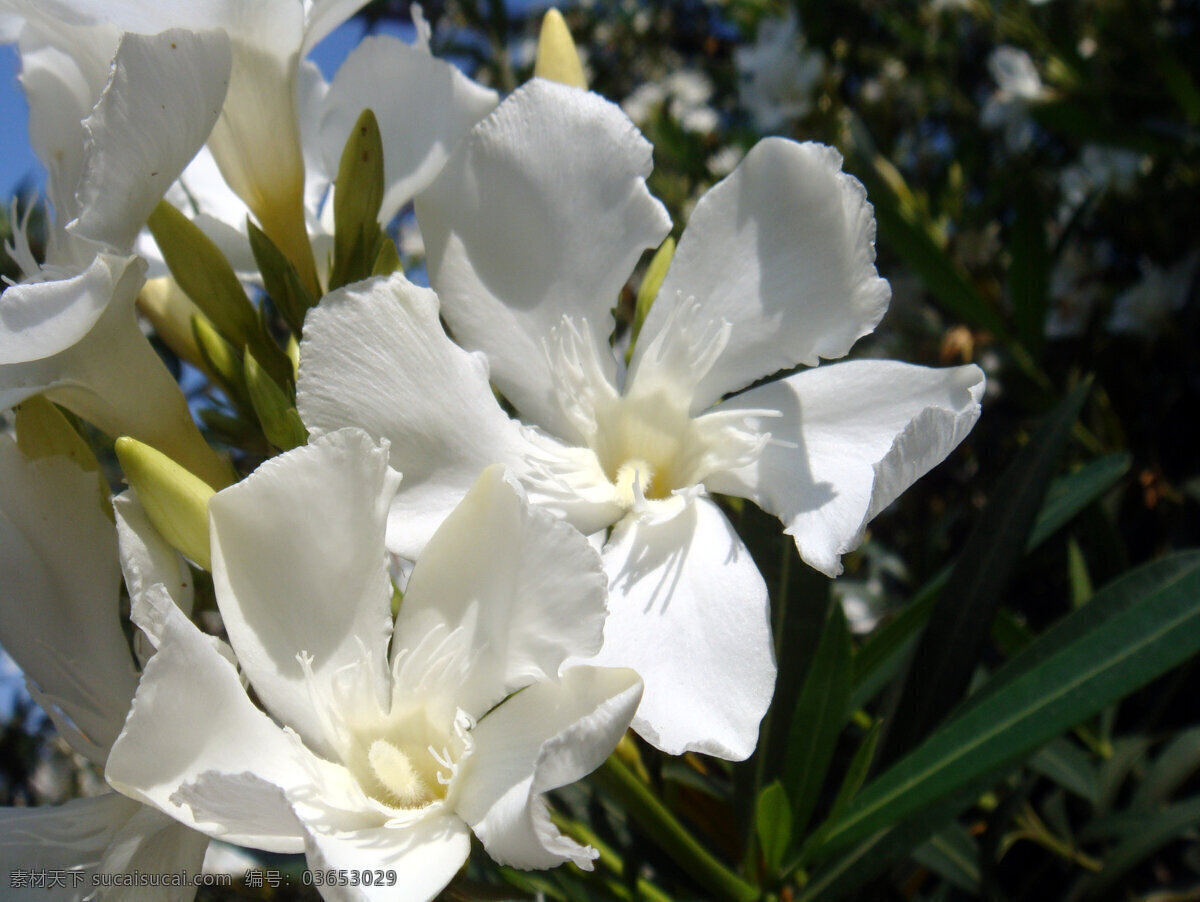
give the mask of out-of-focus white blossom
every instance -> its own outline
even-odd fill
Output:
[[[750,112],[757,129],[764,134],[773,133],[792,121],[802,118],[812,110],[813,93],[824,72],[824,57],[819,51],[808,48],[800,32],[798,15],[790,9],[783,19],[764,19],[759,24],[754,45],[738,47],[735,51],[735,62],[739,75],[739,99],[742,107]]]
[[[1195,250],[1170,266],[1162,267],[1148,260],[1142,261],[1142,276],[1139,282],[1116,297],[1107,325],[1111,332],[1149,339],[1155,338],[1169,328],[1175,315],[1184,307],[1196,285],[1197,273],[1200,268],[1200,250]]]
[[[622,107],[630,118],[639,125],[645,125],[660,110],[679,122],[686,131],[699,134],[708,134],[719,126],[719,115],[709,104],[713,93],[713,86],[707,75],[696,70],[682,69],[673,72],[659,81],[643,83],[622,102]]]
[[[1023,50],[1008,45],[995,48],[988,60],[988,68],[998,87],[985,104],[981,116],[983,127],[994,130],[1003,130],[1006,146],[1010,152],[1019,153],[1031,146],[1034,135],[1034,124],[1029,113],[1030,106],[1047,98],[1048,93],[1042,82],[1032,58]]]

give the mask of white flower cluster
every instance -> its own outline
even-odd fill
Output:
[[[15,19],[35,147],[47,167],[54,224],[46,262],[36,261],[20,233],[12,251],[26,277],[0,295],[0,407],[50,400],[112,436],[130,436],[194,474],[204,522],[191,533],[137,484],[111,502],[82,454],[63,454],[18,414],[15,440],[0,435],[0,639],[68,743],[102,769],[113,791],[54,809],[10,809],[0,815],[0,859],[97,873],[198,870],[210,836],[258,850],[306,853],[311,868],[396,871],[397,886],[322,886],[327,899],[432,899],[466,861],[472,832],[495,861],[530,869],[596,857],[553,826],[543,796],[599,767],[629,726],[667,754],[699,751],[735,760],[751,755],[776,680],[767,587],[715,495],[739,496],[778,516],[806,562],[833,577],[874,516],[961,442],[978,417],[984,377],[974,365],[938,371],[879,359],[832,364],[883,317],[891,292],[874,268],[874,211],[831,147],[767,138],[698,202],[628,358],[613,352],[611,306],[642,255],[672,231],[665,208],[647,191],[652,149],[620,107],[580,88],[537,78],[502,100],[430,54],[427,40],[367,39],[327,84],[303,56],[363,0],[4,0],[0,8]],[[235,482],[228,462],[210,449],[135,318],[171,255],[142,230],[164,196],[215,241],[240,275],[253,271],[247,215],[285,257],[315,303],[304,320],[294,378],[296,411],[309,438]],[[387,271],[327,292],[337,210],[357,200],[336,178],[339,157],[364,107],[373,110],[384,148],[378,222],[386,223],[414,197],[432,289]],[[193,608],[193,567],[210,571],[224,639],[200,630]],[[268,333],[216,325],[237,357]],[[136,631],[131,652],[120,618],[123,579]],[[85,898],[91,884],[50,898]]]

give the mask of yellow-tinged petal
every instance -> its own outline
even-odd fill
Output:
[[[588,87],[577,49],[563,17],[557,8],[548,9],[543,19],[539,36],[534,75],[584,90]]]
[[[208,484],[154,448],[129,437],[120,437],[115,444],[116,453],[127,478],[152,523],[173,547],[206,570],[211,569],[208,517],[208,504],[215,491]]]
[[[31,460],[65,455],[83,471],[97,473],[98,497],[101,509],[109,518],[113,517],[108,483],[100,469],[99,463],[92,449],[57,406],[41,395],[35,395],[26,399],[15,408],[15,423],[18,447],[25,458]]]
[[[70,423],[58,407],[39,394],[25,399],[15,408],[15,422],[17,434],[17,444],[25,458],[31,460],[56,456],[67,456],[78,466],[86,472],[99,471],[99,463],[93,451]]]

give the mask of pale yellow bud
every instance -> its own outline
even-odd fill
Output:
[[[208,517],[208,504],[215,491],[205,482],[154,448],[129,437],[120,437],[115,444],[116,453],[127,479],[151,521],[168,543],[185,556],[206,570],[211,569]]]
[[[584,90],[588,87],[577,49],[561,13],[555,8],[549,8],[543,18],[538,43],[534,75]]]

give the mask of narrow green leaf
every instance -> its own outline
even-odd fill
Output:
[[[1073,537],[1068,540],[1067,547],[1068,580],[1070,588],[1073,607],[1079,607],[1086,603],[1092,596],[1094,592],[1086,561],[1078,542]]]
[[[791,839],[791,829],[792,815],[786,791],[780,781],[774,781],[759,794],[756,805],[756,828],[767,874],[773,877],[777,872]]]
[[[860,790],[870,769],[881,733],[881,721],[875,721],[861,742],[853,757],[830,810],[829,820],[835,821],[844,809]]]
[[[1086,753],[1066,738],[1058,737],[1047,744],[1030,759],[1029,766],[1035,771],[1050,779],[1065,789],[1093,804],[1099,798],[1099,779],[1097,771]]]
[[[909,657],[919,631],[927,622],[935,600],[946,584],[952,567],[946,566],[925,584],[901,613],[874,632],[854,656],[854,687],[850,708],[862,707],[880,691]],[[1027,552],[1033,551],[1060,530],[1080,512],[1099,498],[1127,473],[1131,463],[1131,456],[1125,452],[1098,458],[1074,473],[1055,479],[1048,490],[1026,547]]]
[[[283,452],[307,443],[307,431],[303,425],[296,409],[288,395],[260,366],[250,351],[246,349],[244,356],[244,377],[250,400],[268,441]]]
[[[1123,832],[1124,838],[1104,859],[1103,869],[1093,877],[1085,878],[1076,898],[1090,898],[1117,880],[1137,864],[1168,842],[1200,823],[1200,795],[1161,810],[1140,816],[1130,821]]]
[[[968,892],[977,893],[981,877],[979,849],[974,839],[966,829],[957,823],[950,823],[913,852],[914,859],[954,885]]]
[[[1137,122],[1119,121],[1106,110],[1085,107],[1072,100],[1042,102],[1033,106],[1030,111],[1034,119],[1049,131],[1081,140],[1116,147],[1122,147],[1154,155],[1172,154],[1178,152],[1178,143],[1163,134],[1152,132]]]
[[[1110,755],[1101,762],[1098,770],[1100,785],[1100,799],[1095,807],[1097,815],[1103,815],[1112,810],[1129,774],[1141,763],[1152,744],[1151,738],[1141,734],[1118,737],[1112,741],[1112,750]]]
[[[804,886],[796,902],[831,902],[844,899],[854,890],[866,884],[908,855],[938,830],[946,826],[955,816],[968,807],[991,786],[991,778],[983,778],[940,800],[917,816],[883,829],[818,869]],[[817,854],[824,850],[818,848],[824,828],[813,836],[812,845],[817,846]]]
[[[1016,193],[1014,200],[1015,218],[1010,239],[1011,262],[1008,273],[1008,289],[1014,323],[1022,341],[1036,356],[1044,341],[1050,270],[1050,262],[1045,210],[1034,184],[1024,184]]]
[[[381,135],[373,112],[365,108],[353,127],[342,152],[334,190],[334,214],[335,228],[333,265],[329,277],[329,290],[334,289],[366,277],[371,273],[379,253],[380,230],[378,220],[384,189],[383,152]]]
[[[1090,386],[1090,380],[1082,383],[1048,416],[1001,477],[970,535],[930,616],[929,623],[918,644],[892,719],[893,725],[884,742],[883,761],[894,761],[927,734],[963,698],[990,632],[1006,584],[1024,556],[1029,536],[1050,480]]]
[[[1175,55],[1160,45],[1154,55],[1160,74],[1167,89],[1188,121],[1194,125],[1200,123],[1200,89],[1185,67]]]
[[[1047,491],[1044,505],[1038,516],[1030,536],[1028,550],[1032,550],[1069,522],[1072,518],[1114,486],[1129,470],[1133,458],[1127,453],[1114,453],[1096,459],[1076,472],[1056,480]]]
[[[792,720],[806,677],[811,667],[831,607],[837,603],[831,598],[829,579],[801,562],[793,538],[779,533],[778,525],[754,507],[744,513],[740,524],[752,527],[741,534],[753,542],[763,526],[769,533],[761,546],[779,553],[773,560],[764,562],[760,570],[773,588],[772,597],[773,633],[778,670],[774,699],[763,725],[756,757],[761,771],[758,788],[781,776],[789,754]]]
[[[950,573],[950,568],[946,567],[929,582],[903,611],[875,632],[853,657],[853,688],[850,706],[852,710],[863,706],[888,684],[894,675],[909,658],[922,630],[927,623],[934,604]]]
[[[195,314],[192,318],[193,335],[205,363],[230,401],[240,411],[249,413],[254,410],[245,384],[241,356],[233,346],[223,338],[211,322],[206,318]]]
[[[385,235],[379,245],[379,249],[373,264],[370,274],[374,276],[388,276],[395,272],[402,272],[403,268],[396,245],[390,238]]]
[[[1153,763],[1137,787],[1130,805],[1132,809],[1147,809],[1165,803],[1200,767],[1200,726],[1182,732],[1175,736],[1156,757]]]
[[[247,218],[247,223],[250,245],[258,266],[267,293],[295,335],[301,334],[305,313],[317,303],[310,293],[306,290],[295,267],[260,228]]]
[[[260,328],[257,312],[246,295],[232,267],[218,247],[190,220],[168,202],[160,201],[147,223],[176,282],[226,340],[238,348],[250,343]]]
[[[824,854],[843,849],[917,813],[976,780],[1000,773],[1058,734],[1167,671],[1200,649],[1200,553],[1184,553],[1144,566],[1105,588],[1090,604],[1069,615],[1001,669],[991,681],[1000,688],[976,694],[980,697],[867,787],[824,834]],[[1107,615],[1097,619],[1095,608]]]
[[[648,267],[637,294],[631,332],[631,339],[626,361],[631,358],[633,350],[645,320],[657,295],[674,255],[676,244],[673,237],[668,236],[656,251]]]
[[[848,715],[851,684],[852,650],[851,638],[841,604],[831,604],[818,647],[793,713],[782,779],[791,803],[793,815],[792,834],[798,836],[802,834],[816,806],[839,735]]]
[[[258,427],[241,418],[228,416],[213,408],[201,408],[196,412],[206,430],[219,440],[235,446],[243,446],[258,439]]]

